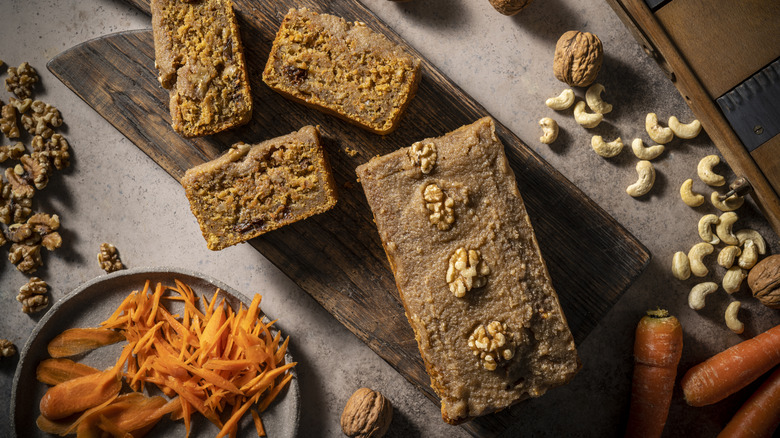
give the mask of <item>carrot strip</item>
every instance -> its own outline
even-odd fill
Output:
[[[771,437],[780,424],[780,366],[770,376],[742,406],[718,436],[718,438],[748,438]]]
[[[752,338],[735,345],[724,351],[691,368],[683,377],[681,382],[686,402],[692,406],[703,406],[715,403],[740,390],[780,363],[780,324]]]
[[[124,340],[125,336],[121,333],[111,329],[103,328],[72,328],[64,331],[51,340],[47,347],[49,355],[55,358],[72,356],[93,350],[100,347],[110,345]]]
[[[678,364],[681,357],[683,344],[683,333],[679,321],[665,310],[649,311],[640,321],[636,329],[634,350],[635,362],[632,386],[632,393],[626,437],[661,437],[668,414],[676,378]]]
[[[292,374],[287,374],[280,384],[274,388],[258,406],[258,410],[263,413],[278,395],[281,391],[291,380],[293,376]]]
[[[159,307],[160,303],[160,299],[164,291],[161,283],[158,283],[157,288],[156,286],[155,292],[152,298],[152,306],[146,321],[146,326],[151,326],[156,318],[157,311]]]
[[[50,385],[55,385],[79,377],[90,374],[101,372],[93,367],[78,363],[66,358],[52,358],[43,360],[38,366],[36,370],[36,378],[41,382]]]
[[[262,393],[258,393],[242,404],[231,416],[229,420],[225,423],[220,431],[215,438],[220,438],[224,436],[231,431],[237,426],[238,421],[242,418],[244,413],[249,409],[249,407],[256,403]]]
[[[132,354],[137,354],[142,348],[144,349],[149,346],[147,344],[154,335],[157,330],[164,324],[164,321],[160,321],[152,327],[137,341],[136,345],[132,351]]]
[[[253,409],[250,411],[252,416],[255,427],[258,434],[258,437],[262,438],[267,436],[261,419],[256,409]]]

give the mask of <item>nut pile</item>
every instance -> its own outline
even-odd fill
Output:
[[[5,164],[0,180],[0,246],[8,245],[8,259],[21,272],[28,275],[35,273],[43,264],[42,249],[53,251],[62,245],[62,238],[59,233],[60,221],[59,215],[35,211],[33,201],[37,193],[47,187],[56,171],[67,168],[70,163],[70,151],[68,141],[55,131],[64,123],[58,109],[49,104],[34,98],[35,85],[40,81],[35,69],[24,61],[19,67],[8,67],[5,88],[12,95],[7,104],[0,101],[0,162]],[[22,305],[22,309],[26,314],[39,311],[48,306],[47,284],[36,277],[32,277],[29,282],[21,288],[17,299]],[[3,136],[12,141],[9,145],[2,140]]]
[[[585,129],[595,129],[604,119],[605,115],[613,111],[613,105],[603,100],[604,86],[595,82],[602,65],[603,49],[601,42],[597,36],[587,32],[569,31],[561,36],[557,42],[553,62],[553,72],[556,78],[572,87],[588,87],[583,100],[579,100],[571,88],[564,89],[558,96],[548,98],[545,103],[551,109],[559,112],[567,110],[573,106],[572,114],[575,121]],[[650,139],[657,144],[645,147],[643,139],[638,137],[632,141],[632,151],[639,160],[636,166],[637,180],[626,188],[626,193],[635,198],[641,197],[649,193],[655,183],[656,171],[651,161],[657,158],[665,151],[665,145],[674,138],[689,139],[696,137],[702,128],[697,119],[688,124],[682,124],[676,116],[670,116],[667,127],[660,126],[656,113],[648,113],[645,120],[645,131]],[[598,134],[591,137],[591,147],[600,157],[609,158],[618,156],[624,148],[624,141],[619,137],[608,141]],[[549,117],[544,117],[539,122],[543,132],[539,142],[551,145],[557,138],[559,130],[557,122]]]
[[[708,213],[702,215],[697,225],[697,231],[700,241],[692,246],[687,252],[679,251],[674,254],[672,261],[672,272],[675,277],[683,282],[691,277],[704,278],[711,274],[705,259],[717,252],[716,261],[719,267],[725,270],[720,279],[720,285],[714,281],[699,282],[692,287],[688,296],[688,306],[697,311],[705,308],[705,297],[715,292],[721,287],[727,294],[732,295],[741,290],[744,281],[750,274],[754,279],[755,287],[751,284],[755,296],[763,303],[772,307],[780,293],[775,292],[775,297],[764,288],[764,283],[757,280],[764,277],[770,278],[769,285],[775,280],[780,284],[780,268],[774,270],[771,261],[762,265],[754,272],[760,257],[767,253],[766,241],[757,231],[747,228],[736,230],[734,228],[739,219],[736,210],[744,204],[744,198],[735,194],[721,201],[722,194],[714,190],[710,198],[712,205],[720,214]],[[715,172],[714,167],[720,163],[720,159],[715,155],[709,155],[700,160],[697,167],[697,175],[702,182],[712,187],[723,187],[726,183],[726,177]],[[704,204],[705,197],[693,191],[694,178],[689,178],[684,181],[680,188],[680,195],[683,202],[690,207],[698,207]],[[724,320],[728,328],[737,333],[744,332],[744,325],[737,317],[742,302],[734,300],[730,303],[724,313]],[[769,286],[770,291],[778,287]],[[776,256],[765,259],[769,260]]]

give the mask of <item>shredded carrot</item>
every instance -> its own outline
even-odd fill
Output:
[[[128,341],[115,364],[108,372],[124,378],[134,392],[119,396],[83,412],[72,422],[39,418],[39,426],[42,430],[60,434],[75,433],[123,436],[144,434],[163,415],[170,413],[172,420],[183,419],[188,437],[191,429],[193,413],[198,412],[221,429],[218,436],[236,436],[241,418],[250,410],[259,436],[266,436],[260,415],[289,383],[293,376],[290,371],[297,363],[284,363],[289,337],[283,340],[280,332],[271,333],[275,321],[263,322],[260,306],[262,297],[256,293],[247,309],[241,304],[236,311],[230,307],[217,289],[209,299],[201,298],[185,283],[175,279],[175,286],[146,281],[142,290],[129,293],[100,328],[69,332],[51,347],[56,350],[72,349],[73,340],[83,344],[82,338],[91,339],[108,334]],[[60,360],[42,365],[38,373],[57,386],[85,371],[74,362]],[[172,400],[163,406],[162,399],[146,399],[140,393],[147,383],[155,385]],[[179,314],[172,313],[168,306],[171,302],[184,306]],[[135,415],[143,407],[145,414]]]
[[[284,363],[289,337],[282,341],[281,332],[271,333],[275,321],[263,322],[260,306],[262,297],[257,293],[248,307],[241,306],[235,311],[222,299],[218,290],[208,299],[198,297],[191,288],[177,279],[174,286],[146,283],[142,291],[129,294],[115,311],[101,326],[116,329],[126,337],[128,344],[116,366],[127,366],[126,378],[131,387],[137,389],[140,384],[149,383],[157,385],[166,395],[179,397],[180,405],[174,416],[183,419],[188,436],[191,428],[191,414],[196,411],[221,428],[220,436],[234,436],[237,432],[238,421],[254,406],[253,415],[258,415],[265,410],[292,378],[289,371],[297,363]],[[179,316],[173,314],[166,304],[179,301],[184,307]],[[206,307],[202,311],[199,307],[201,303]]]

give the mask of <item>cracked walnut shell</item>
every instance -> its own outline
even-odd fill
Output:
[[[105,272],[109,273],[124,269],[124,266],[119,257],[118,251],[116,247],[109,243],[102,243],[97,258],[100,266]]]
[[[766,306],[775,309],[780,309],[780,253],[766,258],[754,266],[750,271],[747,278],[748,284],[753,294],[753,296]]]
[[[388,430],[392,420],[393,409],[391,403],[380,393],[364,387],[355,391],[347,402],[340,418],[340,423],[342,430],[348,437],[357,438],[379,438],[385,435]]]
[[[456,297],[461,298],[470,290],[484,286],[487,282],[487,277],[490,273],[490,268],[481,258],[481,253],[476,250],[467,250],[462,247],[456,250],[454,254],[450,257],[448,269],[446,275],[446,280],[449,286],[450,290]]]
[[[601,67],[603,59],[603,50],[601,41],[597,36],[588,32],[572,31],[566,31],[559,39],[556,45],[553,66],[554,74],[557,79],[571,86],[586,87],[592,84],[595,80]]]
[[[6,90],[13,93],[18,97],[22,99],[30,97],[34,84],[38,82],[39,78],[35,69],[26,62],[24,62],[18,67],[9,67],[7,71],[9,76],[6,79]]]
[[[37,277],[32,277],[28,282],[20,288],[19,293],[16,298],[22,305],[24,313],[34,313],[39,311],[46,307],[49,302],[47,294],[48,286],[46,282]]]

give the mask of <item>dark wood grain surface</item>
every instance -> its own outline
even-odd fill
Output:
[[[125,32],[98,38],[63,52],[49,62],[48,67],[63,82],[178,181],[187,169],[219,156],[237,141],[253,143],[288,133],[310,123],[320,125],[339,191],[339,202],[333,210],[256,238],[249,243],[290,277],[329,312],[433,401],[439,403],[429,384],[412,331],[406,318],[366,200],[356,179],[354,168],[376,155],[387,153],[426,137],[441,135],[489,114],[424,59],[422,84],[397,130],[386,137],[375,135],[335,118],[282,98],[263,84],[260,78],[275,33],[284,14],[293,3],[362,22],[404,45],[399,37],[356,0],[347,0],[319,5],[312,1],[255,2],[235,0],[235,6],[239,19],[254,99],[254,119],[244,127],[205,138],[183,139],[169,127],[168,94],[157,81],[151,30]],[[649,262],[648,250],[607,214],[499,122],[496,130],[504,143],[540,245],[576,341],[581,343]],[[489,436],[498,434],[513,422],[513,412],[523,405],[470,422],[462,426],[475,435]],[[148,2],[129,0],[148,14]],[[347,148],[358,152],[353,156],[346,152]],[[408,49],[422,58],[412,47]]]

